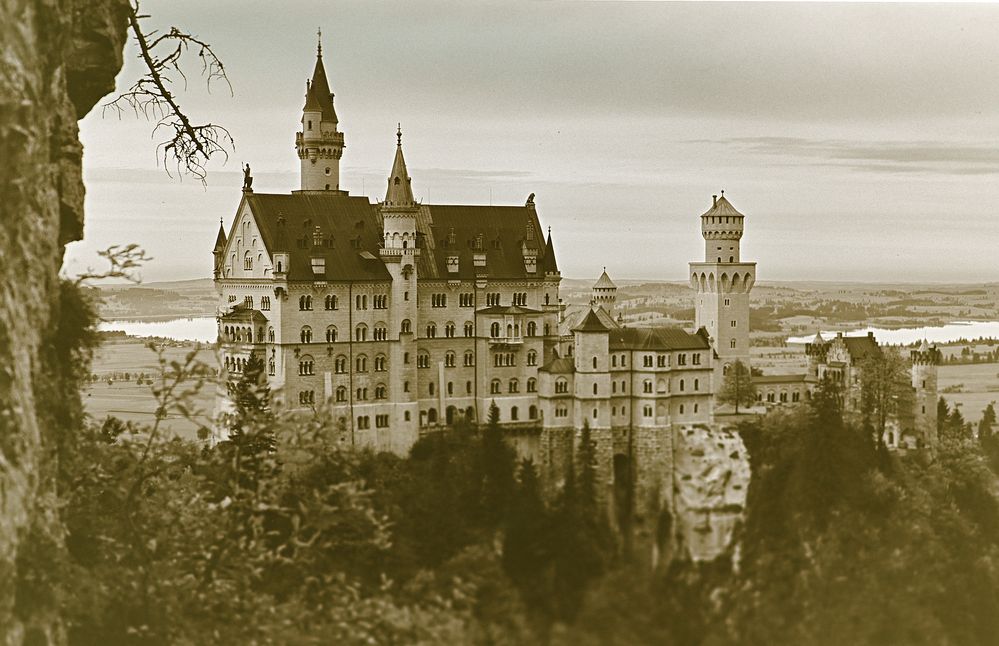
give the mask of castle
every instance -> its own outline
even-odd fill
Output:
[[[672,327],[626,327],[614,318],[616,287],[605,271],[593,286],[591,305],[571,317],[558,296],[561,279],[550,227],[545,237],[532,194],[521,206],[435,205],[415,200],[399,128],[383,201],[375,203],[341,189],[339,163],[345,148],[320,48],[305,99],[295,144],[300,162],[300,189],[284,195],[256,192],[248,169],[241,200],[228,230],[220,226],[214,250],[214,278],[220,301],[218,313],[220,348],[227,375],[238,376],[252,352],[263,359],[274,396],[287,407],[307,409],[328,405],[346,443],[404,454],[422,434],[457,423],[482,421],[495,403],[501,424],[522,455],[533,458],[545,474],[557,473],[571,455],[574,434],[587,423],[598,446],[599,459],[614,482],[636,481],[638,497],[653,507],[668,504],[675,435],[714,422],[714,394],[735,361],[750,365],[749,295],[756,280],[756,264],[742,260],[740,246],[746,219],[722,193],[699,218],[706,249],[703,261],[690,263],[690,283],[695,293],[695,330]],[[804,400],[822,375],[839,370],[849,383],[855,343],[850,338],[814,342],[808,350],[815,363],[808,375],[761,377],[761,397],[774,404]],[[925,348],[919,356],[921,401],[935,414],[934,353]]]

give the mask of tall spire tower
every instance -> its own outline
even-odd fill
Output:
[[[333,100],[322,58],[321,31],[317,34],[320,39],[317,45],[317,57],[312,79],[306,82],[305,103],[301,120],[302,130],[296,134],[296,147],[301,164],[301,191],[331,191],[340,192],[339,164],[344,147],[344,136],[338,129],[338,123]]]
[[[713,196],[713,206],[701,216],[701,228],[705,243],[705,262],[690,262],[691,287],[695,290],[695,328],[706,328],[713,342],[723,374],[737,361],[741,361],[748,369],[750,360],[749,333],[749,296],[756,279],[756,263],[740,261],[740,242],[744,229],[744,215],[737,211],[725,197],[723,190],[721,197]]]

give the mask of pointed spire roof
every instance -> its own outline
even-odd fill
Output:
[[[220,227],[218,232],[217,239],[215,244],[214,251],[223,251],[226,245],[227,239],[223,225],[222,219],[220,217]]]
[[[603,272],[601,275],[593,286],[594,289],[616,289],[616,286],[613,282],[608,275],[606,271],[606,267],[605,266]]]
[[[546,272],[554,273],[559,271],[557,265],[556,259],[553,247],[551,228],[549,225],[544,255],[544,268]]]
[[[321,112],[322,108],[315,94],[312,90],[312,86],[311,82],[307,80],[306,83],[305,104],[303,108],[303,112],[307,112],[311,111],[316,112]]]
[[[401,145],[401,123],[397,131],[397,147],[391,172],[389,177],[385,201],[386,206],[408,207],[415,204],[411,187],[411,179],[408,174]]]
[[[825,342],[822,336],[821,335],[820,331],[817,331],[817,332],[812,342],[812,343],[817,345],[822,344]]]
[[[727,199],[722,190],[721,196],[716,199],[714,199],[712,208],[701,215],[703,216],[732,216],[745,217],[742,213],[738,212]]]
[[[927,352],[929,349],[929,345],[925,337],[922,341],[921,345],[919,346],[919,350],[922,352]]]
[[[590,309],[587,315],[583,319],[573,330],[575,332],[608,332],[609,328],[603,322],[595,310]]]
[[[307,92],[306,101],[306,106],[309,106],[310,94],[314,94],[314,99],[321,110],[323,120],[337,123],[338,121],[333,102],[333,96],[329,84],[323,62],[322,54],[321,41],[317,48],[317,59],[312,79]]]

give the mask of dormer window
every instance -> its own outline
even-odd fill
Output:
[[[394,180],[394,185],[398,186],[400,183],[400,179],[399,177],[395,177]]]

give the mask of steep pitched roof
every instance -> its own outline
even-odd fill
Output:
[[[665,326],[649,328],[621,328],[611,331],[609,338],[609,349],[614,350],[684,350],[709,349],[710,345],[705,337],[700,334],[687,332],[681,328],[673,326]]]
[[[224,251],[226,245],[227,239],[223,224],[220,219],[220,226],[215,245],[214,251]]]
[[[842,339],[853,361],[860,361],[872,355],[881,355],[881,349],[872,334],[863,336],[844,336]]]
[[[565,374],[572,373],[575,371],[573,358],[569,357],[563,357],[554,359],[547,364],[541,367],[540,370],[548,373]]]
[[[378,256],[382,230],[377,208],[368,202],[367,198],[325,193],[307,194],[276,194],[255,193],[245,196],[268,251],[289,251],[288,279],[292,281],[310,281],[320,279],[330,281],[389,281],[390,274]],[[313,273],[311,262],[312,257],[325,259],[325,275],[318,276]],[[314,245],[314,230],[318,226],[325,242],[319,247]]]
[[[527,234],[526,224],[531,223],[537,232],[541,227],[535,209],[525,206],[433,205],[421,205],[417,215],[417,227],[419,238],[418,276],[422,279],[447,279],[474,280],[480,273],[492,279],[542,278],[549,265],[554,266],[554,252],[537,258],[537,268],[534,274],[527,274],[522,246]],[[447,270],[448,256],[458,256],[458,273],[452,273]],[[484,253],[487,261],[484,267],[474,266],[474,255]],[[475,243],[481,239],[481,249],[475,249]]]
[[[594,289],[616,289],[616,286],[610,278],[607,273],[604,267],[604,271],[593,286]]]
[[[411,184],[411,179],[408,174],[401,144],[401,128],[398,134],[398,142],[392,167],[388,180],[388,185],[385,200],[385,206],[402,207],[407,207],[415,205]]]
[[[737,211],[722,193],[722,196],[715,201],[711,209],[702,214],[702,216],[733,216],[744,217],[744,215]]]
[[[580,323],[572,330],[575,332],[608,332],[610,328],[603,323],[598,315],[594,310],[590,310]]]
[[[320,50],[317,54],[317,59],[310,87],[310,92],[314,93],[317,102],[322,112],[322,119],[325,121],[338,122],[333,103],[333,96],[329,85]]]
[[[551,231],[551,227],[549,226],[544,255],[539,260],[539,271],[543,271],[546,273],[558,273],[558,268],[553,247],[553,243]]]

